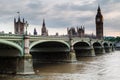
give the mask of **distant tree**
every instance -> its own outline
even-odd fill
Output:
[[[113,38],[108,41],[114,42],[115,40],[115,38]]]
[[[120,37],[118,35],[116,38],[116,42],[120,42]]]
[[[104,40],[114,42],[120,42],[120,36],[115,37],[117,38],[113,37],[105,37]]]
[[[114,37],[105,37],[104,40],[114,42],[116,41],[116,38]]]

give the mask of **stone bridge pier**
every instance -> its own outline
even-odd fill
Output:
[[[17,69],[16,74],[34,74],[33,65],[32,57],[29,52],[30,52],[29,49],[29,41],[30,37],[26,35],[24,35],[23,41],[24,47],[23,48],[24,56],[19,57],[17,60]]]

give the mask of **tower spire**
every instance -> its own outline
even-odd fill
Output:
[[[100,6],[99,4],[98,6],[98,10],[96,11],[100,12],[101,11]]]
[[[41,32],[42,32],[41,35],[46,36],[48,36],[48,32],[45,25],[45,19],[43,19],[43,22]]]
[[[45,19],[43,19],[43,22],[42,27],[45,27]]]

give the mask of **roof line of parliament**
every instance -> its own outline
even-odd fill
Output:
[[[96,28],[96,36],[98,39],[102,39],[103,37],[103,18],[99,4],[98,6],[97,13],[95,18]],[[18,18],[17,22],[15,17],[14,20],[14,33],[17,34],[24,34],[25,32],[25,27],[27,23],[28,25],[27,21],[24,20],[24,17],[22,21],[21,20],[20,15],[18,12]],[[77,27],[77,29],[76,29],[73,27],[69,29],[68,27],[67,30],[68,35],[72,34],[74,36],[84,37],[85,35],[85,27],[83,26],[79,27],[81,28]],[[44,36],[48,36],[48,31],[46,27],[45,20],[44,18],[43,21],[41,31],[41,35]],[[34,30],[33,34],[36,35],[37,35],[37,31],[35,27]]]

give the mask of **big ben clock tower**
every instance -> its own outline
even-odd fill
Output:
[[[100,6],[98,6],[97,12],[95,20],[96,24],[96,38],[99,39],[103,39],[103,15],[102,17]]]

